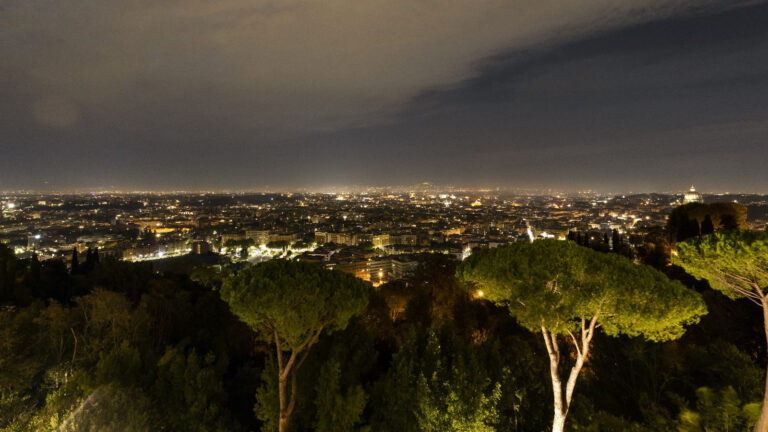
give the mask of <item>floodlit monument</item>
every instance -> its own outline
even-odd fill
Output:
[[[683,204],[696,203],[703,203],[704,201],[702,195],[696,191],[695,187],[692,185],[688,191],[684,195]]]

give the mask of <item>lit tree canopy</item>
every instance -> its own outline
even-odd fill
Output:
[[[321,331],[329,332],[345,327],[350,318],[367,304],[368,288],[362,281],[351,275],[338,271],[331,271],[313,264],[280,260],[272,260],[243,270],[233,277],[224,281],[221,292],[222,298],[228,302],[233,313],[257,332],[262,339],[268,342],[274,342],[274,331],[279,334],[282,349],[288,351],[299,349],[309,341],[316,339]]]
[[[224,281],[221,291],[222,298],[229,303],[231,310],[253,329],[262,340],[275,344],[278,372],[279,432],[288,432],[291,415],[296,405],[296,372],[307,358],[311,348],[323,333],[345,328],[350,318],[367,305],[369,289],[365,283],[351,275],[338,271],[331,271],[314,264],[281,260],[272,260],[246,269]],[[289,357],[284,357],[283,352],[289,352]]]
[[[690,239],[677,245],[678,250],[673,256],[673,262],[682,267],[690,274],[698,278],[708,280],[711,286],[732,298],[746,297],[761,306],[761,299],[765,294],[764,290],[768,287],[768,233],[743,230],[721,232]]]
[[[762,308],[765,334],[768,342],[768,289],[768,233],[743,230],[731,230],[689,239],[677,244],[678,250],[673,255],[673,262],[683,267],[687,272],[695,277],[708,280],[711,286],[733,299],[745,297]],[[766,390],[759,419],[754,429],[758,432],[768,432],[768,374],[766,380]]]
[[[459,277],[475,285],[487,299],[507,307],[520,324],[534,332],[541,332],[549,355],[551,380],[554,399],[552,432],[563,432],[578,376],[589,355],[594,334],[600,326],[609,335],[625,334],[631,336],[642,336],[653,341],[676,339],[683,334],[685,325],[698,322],[700,316],[706,313],[706,307],[700,295],[650,267],[637,265],[626,258],[615,254],[601,253],[568,241],[544,240],[531,243],[518,243],[492,249],[478,251],[461,264],[458,270]],[[573,345],[575,358],[564,387],[560,369],[562,359],[559,337],[563,337]]]
[[[631,336],[643,336],[649,340],[658,341],[679,338],[684,332],[684,325],[697,322],[700,316],[707,312],[701,297],[678,282],[669,280],[664,274],[650,267],[637,265],[622,256],[597,252],[570,242],[546,240],[532,243],[520,243],[476,252],[459,267],[459,277],[475,284],[489,300],[506,306],[522,325],[532,331],[539,331],[543,325],[552,333],[565,334],[577,330],[580,320],[598,317],[603,331],[610,335],[625,334]]]

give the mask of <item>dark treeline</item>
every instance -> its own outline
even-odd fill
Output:
[[[278,426],[277,365],[274,347],[233,314],[221,294],[223,282],[243,269],[184,265],[164,266],[161,271],[146,263],[136,264],[82,254],[72,272],[60,261],[18,260],[7,248],[0,247],[0,430],[17,431],[75,430],[80,431],[276,431]],[[526,330],[504,309],[465,289],[455,275],[459,263],[449,255],[424,255],[415,274],[407,280],[390,283],[368,293],[367,305],[336,331],[322,333],[296,373],[296,400],[289,427],[293,431],[548,431],[552,424],[552,391],[547,353],[539,335]],[[658,268],[702,294],[709,313],[677,340],[660,343],[625,336],[609,337],[598,331],[577,387],[565,430],[586,431],[750,431],[758,416],[764,388],[765,346],[761,313],[745,300],[734,301],[666,263]],[[655,255],[640,253],[639,258],[658,265]],[[620,246],[628,240],[617,236],[610,243]]]

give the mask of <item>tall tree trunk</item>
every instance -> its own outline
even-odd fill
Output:
[[[289,416],[287,412],[286,389],[287,385],[287,381],[280,376],[278,380],[279,406],[279,432],[288,432]],[[278,372],[282,375],[282,369]]]
[[[287,398],[287,383],[288,377],[285,369],[290,369],[290,359],[287,366],[284,362],[281,343],[278,333],[274,329],[274,337],[278,367],[278,391],[279,407],[278,430],[280,432],[287,432],[288,428],[289,416]]]
[[[569,332],[570,337],[576,352],[576,360],[569,373],[564,393],[559,369],[560,353],[557,335],[549,331],[542,324],[542,333],[550,360],[550,370],[553,394],[553,406],[554,410],[552,432],[563,432],[566,418],[572,400],[573,394],[578,377],[587,358],[596,327],[598,318],[597,313],[588,323],[582,318],[580,337],[578,338]]]
[[[768,370],[766,373],[766,386],[764,394],[764,398],[759,419],[755,427],[755,432],[768,432]],[[766,338],[766,342],[768,345],[768,299],[765,297],[762,298],[762,307],[764,322],[764,330]]]
[[[565,421],[566,417],[566,413],[558,412],[556,409],[555,414],[553,421],[552,432],[563,432],[564,430]]]
[[[556,335],[548,332],[546,328],[542,326],[542,333],[549,356],[551,381],[553,393],[553,409],[554,413],[553,417],[552,432],[563,432],[567,413],[567,409],[564,405],[563,397],[562,386],[559,370],[560,353]]]
[[[323,327],[320,327],[300,346],[292,350],[291,354],[287,362],[284,362],[282,348],[278,333],[274,329],[274,338],[275,342],[278,366],[278,386],[279,408],[279,415],[278,432],[288,432],[289,428],[290,418],[296,404],[297,385],[296,378],[297,372],[308,356],[312,346],[322,332]],[[291,384],[290,392],[288,389],[288,382],[290,378]]]

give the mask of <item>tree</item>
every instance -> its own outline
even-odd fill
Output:
[[[506,372],[494,371],[486,356],[489,351],[498,352],[497,347],[485,347],[481,344],[463,340],[451,326],[447,324],[438,335],[435,331],[420,332],[412,327],[407,335],[402,349],[393,356],[390,368],[373,392],[371,407],[372,430],[384,432],[428,432],[443,431],[466,432],[484,432],[498,430],[499,418],[498,405],[502,395],[500,379],[504,378]]]
[[[14,295],[15,287],[18,275],[21,271],[21,267],[11,249],[0,243],[0,300],[10,300]]]
[[[717,392],[707,387],[696,389],[697,405],[695,410],[685,409],[680,413],[677,431],[682,432],[721,431],[725,432],[729,431],[746,430],[756,421],[759,411],[759,403],[744,403],[739,400],[737,393],[732,387],[727,387]]]
[[[768,278],[768,232],[753,232],[745,230],[719,232],[679,243],[677,251],[673,256],[673,262],[682,267],[690,274],[700,279],[707,279],[711,286],[733,299],[745,298],[760,307],[763,312],[765,335],[768,342]],[[755,431],[768,432],[768,376],[762,410]]]
[[[267,244],[266,247],[270,249],[281,249],[285,252],[290,245],[291,244],[287,241],[283,240],[280,240],[276,241],[272,241]]]
[[[742,228],[746,228],[746,226],[740,223],[736,215],[729,214],[721,216],[720,223],[721,229],[726,230],[732,230]]]
[[[361,385],[357,385],[342,391],[341,384],[341,371],[339,361],[331,361],[322,366],[316,387],[317,398],[315,402],[317,409],[317,417],[314,428],[318,432],[352,432],[360,421],[367,401],[367,397]]]
[[[699,231],[699,225],[704,231],[704,221],[708,215],[712,223],[713,231],[748,228],[747,221],[747,208],[740,203],[691,203],[676,208],[670,213],[667,224],[667,230],[672,241],[683,241],[691,237],[708,233]]]
[[[701,232],[699,223],[697,219],[688,219],[683,225],[681,230],[678,232],[678,236],[677,241],[683,241],[689,238],[700,236]]]
[[[651,341],[662,341],[678,338],[684,333],[686,324],[696,323],[707,310],[700,295],[650,267],[636,265],[622,256],[600,253],[571,243],[552,240],[543,240],[530,243],[518,243],[492,249],[478,251],[462,263],[457,272],[459,277],[482,291],[485,298],[508,309],[521,325],[533,332],[541,332],[549,355],[550,371],[554,402],[553,432],[562,432],[579,373],[589,357],[592,339],[599,327],[608,335],[642,336]],[[559,368],[564,359],[560,347],[561,337],[573,346],[575,360],[570,370],[564,390]]]
[[[432,332],[427,338],[426,345],[422,358],[417,387],[415,391],[418,396],[416,416],[420,431],[491,432],[498,429],[493,425],[499,422],[497,406],[502,394],[500,382],[495,383],[483,373],[477,346],[463,346],[451,333],[447,333],[448,339],[439,340]]]
[[[374,244],[370,241],[366,241],[361,243],[358,246],[361,250],[370,251],[376,250]]]
[[[246,269],[224,281],[220,295],[230,306],[232,312],[253,329],[261,340],[275,344],[278,371],[279,431],[284,432],[288,430],[291,414],[296,404],[296,373],[306,359],[311,349],[322,333],[345,328],[350,318],[366,306],[369,288],[362,281],[344,272],[327,270],[322,267],[307,263],[281,260],[272,260]]]
[[[197,431],[202,432],[207,431],[232,430],[226,415],[227,394],[223,385],[223,377],[228,366],[226,358],[217,358],[214,353],[210,352],[200,356],[194,348],[187,349],[182,345],[167,348],[157,363],[157,378],[154,385],[166,422],[172,430]]]
[[[614,252],[619,252],[621,248],[622,244],[622,239],[617,229],[612,230],[611,246],[611,250]]]
[[[78,270],[78,253],[77,248],[73,248],[71,260],[71,272],[72,274],[76,274]]]
[[[704,235],[713,234],[715,231],[714,225],[711,216],[707,214],[701,224],[701,235]]]

